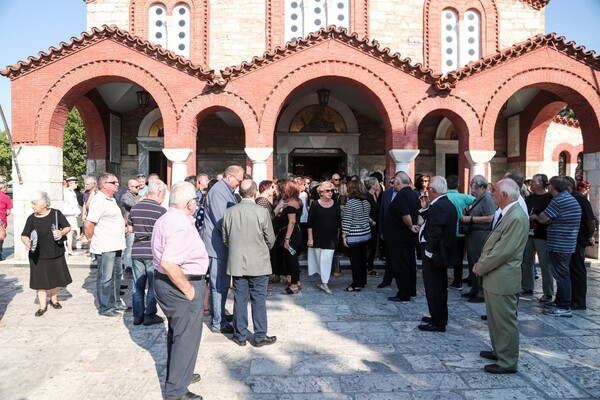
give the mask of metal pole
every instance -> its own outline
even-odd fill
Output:
[[[13,163],[15,167],[15,169],[17,173],[19,184],[22,185],[23,183],[18,163],[16,156],[15,148],[14,147],[10,130],[6,121],[6,119],[3,111],[1,105],[0,106],[0,115],[2,119],[5,129],[6,136],[9,142],[11,149]]]

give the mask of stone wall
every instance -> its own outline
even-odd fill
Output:
[[[262,55],[265,51],[266,42],[265,29],[265,19],[266,11],[265,0],[228,1],[220,0],[211,0],[210,4],[209,41],[209,67],[216,70],[238,65],[243,61],[250,61],[252,57]]]
[[[129,10],[130,0],[97,0],[87,4],[87,31],[90,31],[94,27],[100,27],[104,24],[109,25],[115,24],[122,29],[129,30]]]
[[[523,41],[540,33],[545,33],[545,10],[538,11],[520,0],[505,0],[503,1],[496,1],[500,18],[499,35],[500,48],[503,49]]]

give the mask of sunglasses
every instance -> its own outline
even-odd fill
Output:
[[[334,191],[331,189],[324,189],[323,192],[327,192],[330,193]]]
[[[117,181],[107,181],[106,183],[115,185],[119,185],[119,182]]]

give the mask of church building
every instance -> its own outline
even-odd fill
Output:
[[[50,47],[49,51],[7,67],[0,74],[12,80],[12,132],[23,183],[15,182],[15,233],[20,231],[29,212],[29,193],[44,188],[57,206],[62,200],[62,153],[64,129],[68,114],[75,106],[83,120],[87,137],[88,173],[113,172],[124,182],[140,173],[157,173],[169,184],[201,171],[213,176],[231,164],[240,164],[258,181],[291,173],[318,178],[324,171],[357,174],[361,169],[441,175],[458,175],[465,190],[472,175],[481,174],[495,182],[506,170],[518,170],[530,178],[534,173],[578,175],[591,183],[590,195],[595,211],[600,203],[600,58],[555,33],[545,34],[544,10],[548,0],[87,0],[87,32]],[[27,256],[17,243],[16,258]]]

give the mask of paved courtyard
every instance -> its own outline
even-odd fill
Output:
[[[341,278],[332,278],[333,295],[329,296],[316,289],[317,279],[302,274],[303,289],[299,295],[289,296],[280,295],[281,285],[275,285],[273,295],[268,298],[269,334],[278,336],[276,345],[261,348],[239,347],[223,335],[211,333],[205,326],[196,371],[201,373],[202,381],[189,387],[207,399],[260,399],[265,400],[336,399],[377,400],[400,399],[600,399],[600,301],[597,295],[600,284],[600,267],[591,267],[588,311],[575,311],[572,319],[542,316],[542,305],[534,298],[522,298],[519,307],[521,338],[520,370],[518,374],[493,376],[482,371],[487,361],[478,356],[479,351],[490,348],[486,323],[480,319],[485,305],[467,303],[454,290],[449,293],[450,322],[447,333],[426,333],[415,329],[427,309],[421,282],[416,300],[408,304],[395,304],[386,299],[396,292],[391,288],[375,289],[381,278],[370,277],[367,289],[359,293],[348,293],[341,290],[350,282],[350,271],[346,268]],[[34,292],[28,288],[29,270],[8,261],[0,263],[0,316],[7,327],[0,329],[0,399],[160,399],[166,364],[166,325],[133,326],[131,312],[115,319],[98,316],[94,304],[96,269],[90,268],[88,258],[80,256],[69,259],[74,283],[67,288],[72,297],[60,294],[63,310],[50,309],[42,318],[35,318]],[[131,304],[130,287],[123,298]],[[232,311],[232,302],[229,298],[227,308]]]

